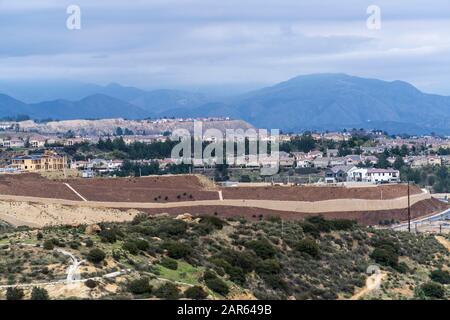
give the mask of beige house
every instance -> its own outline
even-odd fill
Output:
[[[54,153],[47,152],[41,155],[33,155],[17,157],[12,159],[11,167],[23,171],[31,172],[48,171],[57,171],[65,169],[67,166],[67,160],[65,156],[59,155]]]

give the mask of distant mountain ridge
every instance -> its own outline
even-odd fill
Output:
[[[423,93],[412,85],[402,81],[386,81],[356,77],[343,74],[314,74],[299,76],[279,84],[218,101],[213,101],[201,94],[175,90],[161,90],[147,91],[132,87],[127,87],[112,83],[106,86],[87,86],[90,95],[79,100],[73,101],[60,99],[38,103],[28,104],[4,94],[0,94],[0,117],[26,114],[36,118],[72,119],[85,118],[111,118],[118,117],[132,119],[167,116],[188,117],[225,116],[246,121],[259,128],[277,128],[286,131],[321,130],[334,130],[346,128],[373,128],[385,130],[392,133],[403,133],[420,134],[434,132],[441,134],[450,134],[450,97]]]

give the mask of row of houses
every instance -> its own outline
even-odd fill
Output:
[[[325,175],[325,182],[329,184],[331,183],[348,182],[366,182],[375,184],[388,183],[396,183],[400,181],[400,171],[393,169],[362,168],[354,166],[336,166],[326,170]]]

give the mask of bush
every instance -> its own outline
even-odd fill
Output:
[[[94,243],[92,239],[88,239],[84,241],[86,242],[85,243],[86,247],[93,247]]]
[[[384,248],[375,248],[373,252],[371,253],[370,257],[376,262],[385,266],[396,267],[398,264],[398,257],[392,250]]]
[[[274,274],[272,275],[279,274],[281,271],[281,267],[277,260],[273,259],[267,259],[258,264],[256,268],[256,272],[259,274]]]
[[[102,242],[113,243],[115,243],[117,240],[117,233],[112,229],[105,229],[100,231],[99,236]]]
[[[202,287],[198,286],[194,286],[187,289],[184,294],[186,298],[194,300],[203,300],[207,298],[208,294],[204,291]]]
[[[177,270],[178,268],[178,262],[172,258],[164,257],[160,262],[160,264],[166,268],[173,270]]]
[[[257,240],[251,241],[246,244],[246,247],[253,250],[256,254],[256,255],[262,259],[266,259],[274,257],[277,251],[276,250],[272,244],[266,239],[260,239],[262,240]]]
[[[95,248],[93,249],[91,249],[88,254],[87,257],[88,260],[94,263],[99,263],[105,259],[106,255],[101,249]]]
[[[229,292],[229,288],[227,284],[221,279],[220,278],[216,278],[214,279],[209,279],[205,281],[206,284],[208,288],[217,293],[223,296],[226,296]]]
[[[142,251],[145,251],[149,249],[150,245],[148,241],[141,239],[139,239],[135,241],[136,245],[137,248]]]
[[[450,273],[447,271],[436,269],[431,272],[430,275],[431,280],[441,284],[450,284]]]
[[[169,257],[176,259],[180,259],[185,257],[191,254],[193,252],[192,251],[191,247],[183,243],[172,241],[167,241],[162,244],[162,248],[166,250]]]
[[[6,294],[6,299],[9,300],[19,300],[23,299],[24,295],[24,291],[20,288],[15,287],[13,288],[8,288]]]
[[[175,300],[179,299],[180,295],[180,291],[176,285],[172,283],[168,282],[162,285],[154,292],[155,296],[161,299],[174,300]]]
[[[202,216],[201,219],[200,223],[203,224],[205,224],[213,227],[214,229],[221,230],[225,224],[225,222],[219,218],[214,216]]]
[[[43,235],[42,232],[38,232],[37,235],[37,240],[42,240],[43,239]]]
[[[441,284],[433,282],[427,282],[420,287],[421,290],[425,296],[432,298],[442,299],[444,297],[445,293],[445,289]]]
[[[54,249],[54,245],[52,240],[45,240],[43,244],[43,248],[46,250],[52,250]]]
[[[145,277],[143,278],[138,279],[131,281],[128,285],[128,289],[131,293],[136,294],[140,294],[151,293],[152,289],[152,288],[149,283],[149,279]]]
[[[208,270],[204,272],[204,280],[207,287],[213,291],[223,296],[225,296],[229,293],[229,289],[228,285],[213,272]]]
[[[43,288],[35,287],[32,289],[31,296],[31,300],[49,300],[49,295],[47,290]]]
[[[122,247],[124,250],[129,252],[134,255],[138,254],[139,250],[135,241],[127,241],[123,243]]]
[[[308,238],[306,238],[299,241],[295,244],[295,250],[301,253],[305,253],[314,258],[318,258],[320,255],[320,249],[318,245],[315,241],[315,240]]]
[[[95,288],[97,286],[97,282],[95,280],[89,279],[84,282],[84,283],[86,286],[87,287],[91,289]]]

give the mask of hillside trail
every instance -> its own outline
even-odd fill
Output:
[[[441,244],[449,251],[450,251],[450,241],[449,241],[442,236],[435,236],[436,240]]]
[[[355,295],[354,295],[348,300],[359,300],[360,298],[373,291],[380,288],[381,284],[383,280],[387,275],[387,274],[382,272],[380,273],[376,273],[370,276],[366,279],[366,283],[364,287],[358,291]]]

